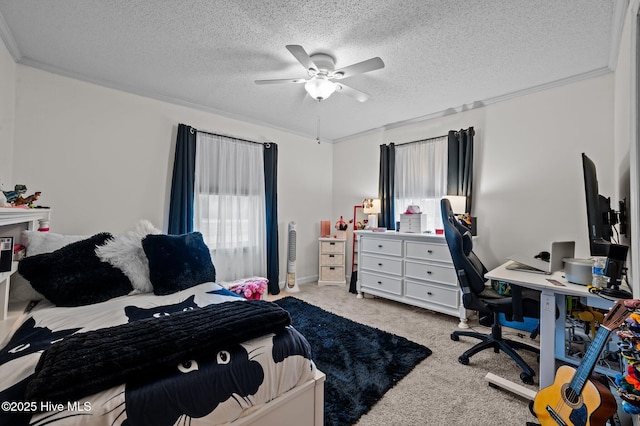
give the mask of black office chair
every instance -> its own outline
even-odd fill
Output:
[[[533,384],[534,371],[520,356],[515,350],[523,349],[539,354],[539,349],[517,341],[502,338],[502,328],[499,321],[499,314],[503,313],[508,321],[523,321],[523,315],[532,318],[539,318],[539,293],[529,290],[524,290],[516,286],[512,286],[512,297],[504,297],[493,290],[484,277],[487,271],[482,263],[472,250],[473,246],[470,231],[460,223],[453,213],[449,200],[445,198],[441,200],[441,207],[445,236],[463,295],[463,304],[466,309],[479,311],[480,314],[489,314],[493,316],[491,335],[468,331],[454,331],[451,335],[451,340],[458,341],[460,336],[473,337],[482,341],[464,352],[458,359],[461,364],[467,365],[471,356],[485,349],[493,349],[497,354],[501,350],[512,358],[523,371],[520,375],[521,380],[527,384]]]

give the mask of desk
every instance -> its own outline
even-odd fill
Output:
[[[589,293],[586,286],[569,283],[564,277],[564,273],[559,271],[549,275],[510,270],[506,268],[510,261],[488,272],[485,277],[489,279],[499,280],[523,287],[541,291],[540,310],[540,361],[539,384],[541,389],[553,384],[555,373],[556,348],[562,348],[561,354],[558,358],[569,361],[564,355],[564,330],[566,313],[564,300],[564,296],[576,296],[589,298],[589,305],[600,308],[608,309],[612,306],[613,302],[593,294]],[[558,320],[555,319],[555,309],[556,305],[560,312]],[[548,280],[556,280],[563,285],[556,285]]]

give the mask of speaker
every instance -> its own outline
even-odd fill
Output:
[[[608,255],[604,271],[604,275],[610,277],[609,283],[612,285],[620,281],[623,270],[624,264],[626,260],[628,251],[628,246],[616,244],[611,244],[609,248]]]
[[[0,272],[7,272],[11,271],[12,264],[13,244],[13,237],[0,237]]]

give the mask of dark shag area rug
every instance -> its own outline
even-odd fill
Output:
[[[311,345],[313,358],[319,370],[326,374],[325,391],[325,426],[342,426],[353,425],[364,414],[390,389],[419,363],[433,353],[429,349],[405,338],[361,324],[329,312],[293,297],[287,297],[274,302],[290,313],[293,326],[304,335]]]

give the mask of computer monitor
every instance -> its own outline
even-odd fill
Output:
[[[590,249],[591,256],[606,256],[608,255],[612,232],[611,227],[611,218],[614,213],[611,209],[610,204],[610,199],[599,194],[598,182],[595,164],[586,154],[582,153],[582,157],[587,214],[588,230]]]
[[[624,202],[619,203],[621,207],[619,216],[611,207],[610,199],[599,194],[598,182],[595,164],[582,152],[585,192],[590,250],[591,256],[598,256],[607,257],[604,273],[609,279],[607,287],[600,290],[602,295],[618,298],[632,298],[631,292],[620,289],[628,247],[620,244],[611,244],[613,226],[618,223],[618,216],[620,217],[621,229],[625,224],[625,206]]]

